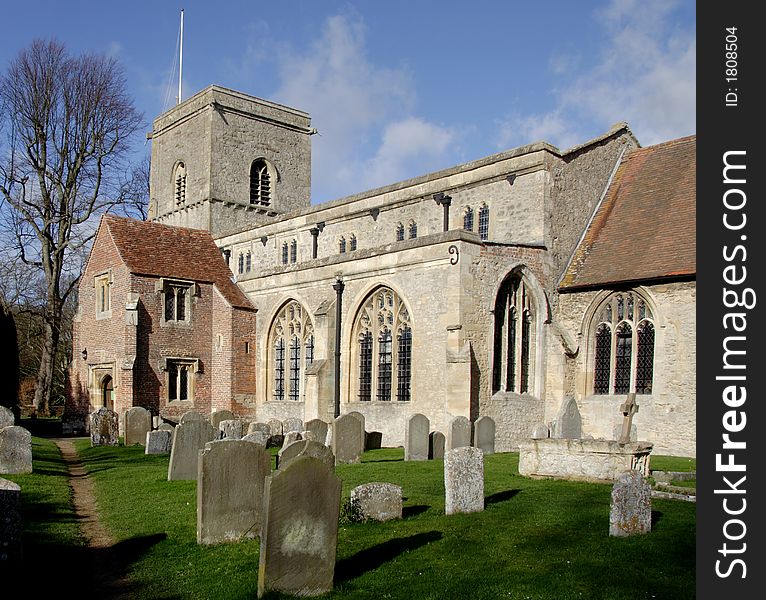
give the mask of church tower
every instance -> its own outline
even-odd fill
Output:
[[[275,216],[310,206],[311,150],[310,118],[307,113],[218,86],[209,86],[160,116],[153,122],[150,179],[149,219],[164,224],[208,230],[215,237],[261,224]]]

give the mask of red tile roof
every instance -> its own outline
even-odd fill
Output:
[[[100,227],[107,227],[121,257],[132,273],[149,276],[175,278],[214,284],[228,302],[234,307],[255,310],[248,298],[232,280],[232,275],[211,235],[206,231],[164,225],[156,223],[108,215],[103,215]]]
[[[689,136],[652,146],[633,150],[625,155],[607,191],[573,257],[560,285],[561,291],[627,282],[696,275],[696,136]]]

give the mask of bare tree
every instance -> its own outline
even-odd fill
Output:
[[[117,163],[129,148],[129,139],[142,121],[127,93],[123,70],[114,58],[96,54],[69,55],[64,45],[54,40],[36,40],[13,60],[0,80],[1,124],[8,138],[0,159],[0,200],[4,201],[3,212],[18,260],[42,270],[45,284],[43,319],[42,351],[35,392],[35,404],[41,414],[47,414],[61,336],[64,306],[79,281],[81,260],[95,232],[94,217],[120,201]]]

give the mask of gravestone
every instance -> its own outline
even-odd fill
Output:
[[[305,430],[312,432],[315,440],[324,443],[327,437],[328,423],[320,419],[313,419],[305,422]]]
[[[4,406],[0,406],[0,429],[9,426],[13,426],[15,422],[14,415],[12,411],[8,408]]]
[[[373,450],[382,448],[382,432],[378,431],[370,431],[365,433],[365,450]]]
[[[106,407],[102,407],[90,414],[90,428],[91,446],[117,446],[119,442],[119,421],[117,413]]]
[[[169,423],[165,422],[162,423],[157,426],[157,429],[163,431],[168,431],[173,432],[175,428],[175,426]]]
[[[644,479],[640,472],[633,470],[628,470],[619,475],[613,486],[611,494],[610,524],[609,531],[609,536],[625,537],[637,534],[643,534],[651,531],[651,487]]]
[[[212,412],[209,419],[214,428],[220,429],[220,422],[227,420],[233,420],[238,418],[232,411],[226,409],[223,409]]]
[[[446,439],[443,433],[438,431],[434,431],[429,434],[429,459],[434,460],[440,460],[444,458]]]
[[[173,437],[168,470],[168,480],[196,480],[198,473],[198,461],[199,451],[203,449],[208,442],[218,439],[219,431],[214,428],[210,422],[205,419],[182,422],[176,427]]]
[[[277,469],[282,463],[282,458],[285,452],[292,446],[304,440],[299,432],[288,432],[284,437],[284,442],[282,447],[277,454],[276,461]],[[293,448],[292,457],[297,453]],[[288,456],[292,455],[288,451]]]
[[[453,449],[467,446],[471,446],[471,430],[472,424],[465,416],[456,416],[449,421],[446,437],[446,449]]]
[[[488,416],[481,416],[476,421],[474,425],[474,447],[480,448],[485,455],[490,454],[494,454],[495,442],[495,432],[496,428],[494,420]]]
[[[374,482],[358,486],[350,492],[350,501],[357,519],[364,521],[368,520],[385,521],[402,517],[402,490],[400,486],[389,483]]]
[[[148,432],[152,430],[152,415],[146,408],[134,406],[126,410],[124,420],[125,424],[124,441],[124,446],[143,445],[146,443],[146,436]]]
[[[286,435],[291,432],[300,432],[304,430],[303,422],[302,419],[294,417],[284,419],[283,424],[283,434]]]
[[[406,421],[405,428],[405,436],[404,461],[421,461],[428,460],[429,452],[429,435],[430,423],[428,418],[424,415],[418,413],[413,415]]]
[[[282,421],[275,419],[271,419],[268,423],[270,430],[270,435],[269,439],[268,446],[276,446],[281,447],[283,444],[284,436],[283,425]]]
[[[22,565],[22,533],[23,532],[20,501],[21,489],[19,485],[6,479],[0,478],[0,573],[7,572],[5,570]]]
[[[311,456],[320,460],[329,466],[334,468],[335,463],[335,459],[330,448],[319,442],[312,440],[299,440],[282,449],[279,454],[278,459],[278,468],[283,468],[291,461],[300,456]]]
[[[157,430],[146,432],[145,449],[145,455],[156,454],[167,454],[171,451],[173,432],[170,430],[159,429]]]
[[[32,457],[32,448],[31,433],[23,427],[11,425],[0,429],[0,474],[27,474],[33,472]]]
[[[341,489],[341,480],[335,474],[333,468],[310,456],[302,456],[291,461],[283,468],[266,477],[258,575],[258,598],[271,590],[299,596],[316,596],[332,591],[335,564]]]
[[[637,394],[633,393],[628,393],[626,400],[621,406],[620,409],[623,415],[623,421],[620,436],[618,439],[618,443],[623,444],[627,444],[631,442],[632,424],[633,416],[638,412],[639,408],[635,400]]]
[[[345,414],[352,416],[358,420],[360,428],[361,428],[362,452],[367,448],[366,419],[366,417],[361,413],[357,411],[352,411]]]
[[[534,428],[530,437],[533,439],[546,439],[549,437],[550,433],[549,429],[547,425],[543,423],[538,423]]]
[[[262,433],[268,438],[271,434],[271,429],[269,424],[260,422],[250,422],[247,429],[247,434],[258,432]]]
[[[221,438],[224,439],[238,440],[242,438],[243,434],[246,430],[246,424],[244,420],[240,419],[227,419],[219,421],[218,428],[221,433]]]
[[[226,439],[208,442],[199,453],[197,482],[197,543],[206,545],[231,542],[258,537],[261,529],[263,508],[263,494],[266,478],[271,472],[271,457],[264,447],[246,441]]]
[[[256,430],[255,432],[249,433],[242,437],[242,440],[258,444],[265,448],[268,444],[269,436],[262,431]]]
[[[359,420],[353,414],[343,414],[336,418],[333,423],[332,444],[332,449],[337,464],[360,463],[364,440],[363,435]]]
[[[445,501],[445,514],[466,513],[484,511],[484,482],[483,453],[479,448],[471,447],[459,447],[454,449],[449,449],[445,452],[444,467]]]
[[[197,411],[188,411],[182,415],[178,424],[183,423],[190,421],[198,421],[203,420],[207,421],[206,417],[201,413]]]
[[[569,398],[566,402],[558,420],[556,437],[567,439],[578,439],[582,437],[582,419],[576,402],[574,398]]]

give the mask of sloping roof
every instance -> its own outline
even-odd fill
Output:
[[[696,275],[696,136],[689,136],[652,146],[632,150],[624,156],[603,199],[574,254],[559,286],[561,291],[621,283]]]
[[[183,279],[198,282],[213,283],[229,303],[234,307],[255,310],[243,291],[231,280],[231,272],[209,232],[205,231],[164,225],[156,223],[125,218],[107,214],[102,217],[101,227],[106,226],[124,263],[132,273],[150,276]]]

